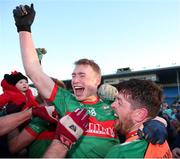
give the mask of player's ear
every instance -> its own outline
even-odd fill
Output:
[[[101,77],[99,76],[97,76],[96,80],[96,84],[98,87],[101,83]]]
[[[143,108],[139,108],[139,109],[134,110],[133,115],[133,119],[137,122],[141,122],[146,118],[147,118],[148,113],[147,109]]]

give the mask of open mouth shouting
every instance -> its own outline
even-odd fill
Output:
[[[79,97],[83,96],[85,88],[80,86],[74,86],[73,89],[74,87],[74,92],[75,96]]]

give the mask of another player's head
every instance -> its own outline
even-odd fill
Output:
[[[147,80],[134,79],[130,79],[130,80],[119,83],[118,90],[118,94],[115,101],[112,105],[113,110],[114,109],[115,113],[118,118],[116,125],[121,133],[125,134],[134,130],[137,130],[142,123],[151,118],[152,118],[156,117],[160,109],[161,103],[162,105],[163,96],[162,91],[158,85],[151,81]]]

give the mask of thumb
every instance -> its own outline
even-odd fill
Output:
[[[35,4],[31,3],[31,9],[34,10],[34,5]]]

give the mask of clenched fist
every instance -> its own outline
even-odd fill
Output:
[[[34,20],[35,15],[35,11],[32,3],[31,6],[26,5],[22,5],[15,7],[17,8],[13,10],[14,20],[15,18],[15,24],[17,28],[18,33],[19,32],[22,31],[26,31],[31,32],[31,26]]]

